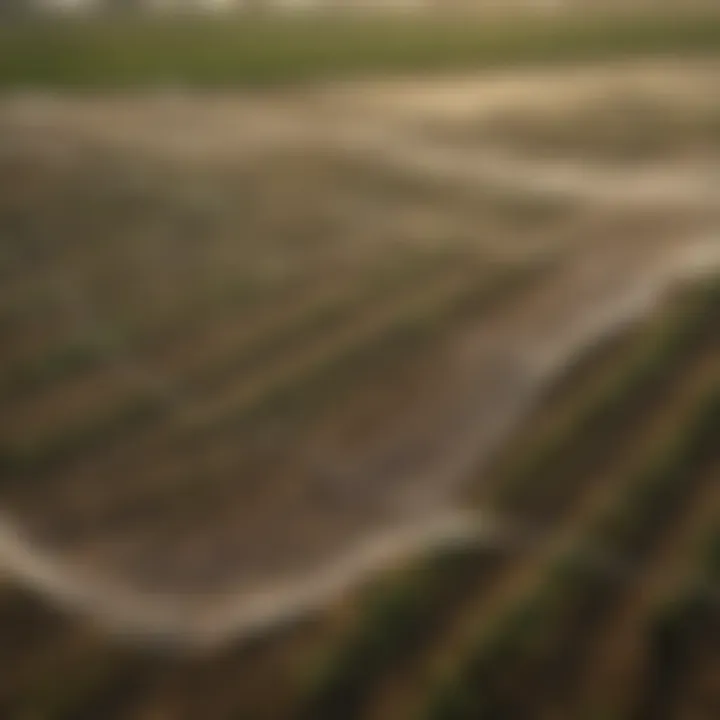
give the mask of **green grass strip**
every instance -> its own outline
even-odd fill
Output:
[[[356,76],[459,70],[495,66],[564,62],[650,55],[714,55],[720,47],[720,17],[716,11],[672,13],[656,10],[646,13],[568,13],[544,16],[531,13],[526,17],[424,17],[352,16],[200,18],[149,19],[137,18],[86,19],[82,21],[52,22],[37,21],[9,23],[0,28],[0,87],[59,87],[91,89],[173,85],[204,87],[268,86]]]

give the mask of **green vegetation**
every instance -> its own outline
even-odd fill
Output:
[[[718,661],[717,633],[720,628],[720,616],[717,593],[720,586],[720,516],[716,516],[715,525],[691,568],[685,585],[678,588],[674,594],[656,607],[648,626],[648,654],[647,691],[634,716],[639,720],[652,720],[659,717],[680,716],[684,684],[710,662]]]
[[[616,511],[603,519],[596,531],[596,542],[611,551],[636,556],[642,553],[653,528],[661,525],[665,518],[677,512],[692,485],[692,480],[717,452],[717,443],[720,436],[720,383],[710,388],[695,416],[683,426],[643,472],[640,481],[630,485],[626,495]]]
[[[675,15],[657,10],[643,15],[616,14],[543,16],[531,14],[525,18],[399,18],[377,17],[250,18],[159,21],[120,19],[57,23],[42,22],[10,23],[0,28],[0,87],[63,86],[79,88],[122,87],[142,85],[221,87],[240,86],[262,86],[373,74],[442,71],[515,64],[575,61],[657,54],[716,54],[720,45],[720,16],[714,12]]]
[[[350,635],[322,658],[322,665],[311,680],[301,715],[309,719],[343,717],[350,719],[360,713],[364,695],[373,684],[421,645],[429,625],[443,613],[448,606],[477,584],[496,559],[496,552],[481,548],[466,547],[438,551],[421,560],[411,569],[374,584],[362,602],[357,620],[353,625]]]
[[[599,558],[609,553],[611,558],[638,561],[639,546],[647,552],[662,531],[682,511],[683,501],[693,490],[698,468],[708,461],[708,450],[718,441],[717,423],[720,406],[720,388],[711,385],[711,394],[692,409],[690,418],[678,417],[672,430],[677,432],[669,449],[662,437],[636,475],[626,479],[619,497],[597,518],[603,532],[588,531],[569,555],[557,559],[555,564],[544,573],[541,584],[520,598],[482,631],[467,657],[462,662],[458,675],[450,678],[431,700],[427,716],[433,720],[495,717],[521,710],[524,701],[509,689],[515,686],[528,688],[541,677],[546,688],[555,678],[568,676],[558,665],[568,662],[568,648],[581,646],[576,635],[597,620],[598,613],[606,612],[613,598],[626,587],[613,581]],[[535,700],[544,691],[533,686]]]
[[[570,511],[571,500],[583,491],[583,476],[592,470],[578,462],[566,463],[567,454],[575,454],[587,463],[588,453],[600,449],[609,457],[622,450],[612,449],[617,433],[627,432],[631,439],[648,415],[655,400],[661,403],[714,335],[719,284],[712,282],[682,298],[669,317],[662,317],[653,330],[641,334],[613,368],[613,372],[589,393],[575,387],[581,399],[559,427],[542,436],[519,471],[496,479],[499,495],[505,503],[521,501],[528,520],[544,516],[553,505],[554,518]],[[646,469],[624,483],[630,488],[602,519],[611,529],[601,544],[588,528],[587,549],[567,558],[560,558],[540,591],[519,601],[498,624],[490,627],[482,643],[483,660],[476,661],[485,668],[503,667],[499,661],[507,655],[515,659],[521,646],[530,654],[552,651],[552,643],[568,636],[552,638],[547,629],[582,617],[607,590],[607,578],[586,560],[603,543],[621,556],[630,551],[631,539],[648,541],[672,509],[678,507],[685,474],[710,453],[717,435],[718,396],[711,394],[685,426],[679,418],[673,445],[662,445],[648,461]],[[452,617],[457,604],[493,582],[493,575],[512,563],[512,554],[491,549],[476,555],[476,566],[470,573],[434,557],[433,574],[400,578],[361,607],[357,624],[325,661],[328,669],[310,692],[309,717],[332,717],[339,707],[359,714],[375,682],[416,655],[432,651],[432,639]],[[472,690],[474,681],[453,677],[431,698],[427,717],[435,719],[474,717],[480,710]],[[620,517],[636,520],[634,536],[616,527]],[[637,507],[638,497],[658,499],[646,507]],[[439,588],[434,574],[445,574]],[[550,482],[562,474],[563,483]],[[416,577],[426,581],[419,588]],[[500,504],[507,511],[513,506]]]
[[[632,421],[635,412],[644,413],[666,381],[675,375],[681,358],[692,358],[696,349],[714,338],[719,307],[717,283],[710,282],[684,298],[653,332],[643,332],[620,367],[613,369],[595,386],[577,395],[575,402],[548,427],[542,430],[521,453],[510,454],[505,466],[500,468],[500,478],[489,502],[509,513],[529,511],[532,515],[560,513],[573,496],[572,491],[579,471],[592,457],[601,462],[608,436],[616,436],[617,429]],[[577,438],[584,438],[586,442],[576,443]]]

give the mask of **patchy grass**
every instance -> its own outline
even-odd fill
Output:
[[[449,679],[431,699],[426,717],[435,720],[472,717],[477,718],[504,716],[527,709],[526,702],[511,689],[522,685],[535,699],[542,698],[556,680],[554,673],[559,671],[563,679],[568,675],[561,669],[569,651],[583,642],[576,638],[592,634],[582,629],[593,625],[596,613],[601,612],[625,586],[612,581],[602,563],[592,562],[600,553],[611,551],[611,557],[638,560],[638,546],[649,552],[662,529],[681,511],[683,497],[694,490],[688,478],[697,477],[697,467],[707,461],[708,451],[717,440],[718,395],[716,386],[711,386],[712,392],[691,410],[690,416],[679,417],[674,428],[677,433],[668,449],[663,437],[643,463],[641,469],[627,479],[619,495],[598,518],[601,533],[591,527],[585,532],[569,555],[557,557],[543,575],[541,583],[525,594],[480,632],[477,642],[462,663],[458,675]],[[648,503],[637,503],[641,497]]]
[[[642,332],[626,361],[584,394],[579,394],[564,412],[549,425],[539,423],[540,431],[519,453],[510,449],[499,462],[498,481],[491,489],[489,502],[511,514],[526,512],[536,516],[542,510],[548,514],[562,511],[561,499],[571,487],[583,465],[601,457],[604,439],[627,420],[631,406],[642,410],[666,380],[674,374],[677,363],[684,358],[692,358],[695,351],[713,340],[718,307],[718,283],[711,282],[689,295],[680,306],[661,320],[654,332]],[[588,444],[575,444],[578,437],[587,438]],[[538,419],[531,418],[528,424],[534,426]]]
[[[202,87],[267,86],[353,76],[457,70],[504,65],[561,62],[665,54],[716,54],[720,43],[720,16],[715,12],[666,13],[655,11],[644,14],[625,13],[541,15],[531,13],[523,18],[358,17],[177,19],[159,22],[146,19],[93,20],[78,22],[31,22],[7,24],[0,29],[0,88],[59,86],[81,88],[184,85]]]
[[[409,580],[403,576],[364,603],[352,631],[326,659],[326,670],[313,690],[308,712],[312,717],[331,717],[340,707],[351,717],[363,717],[374,687],[412,663],[411,656],[433,652],[433,637],[441,635],[458,607],[467,605],[467,596],[480,598],[499,573],[512,568],[516,555],[506,549],[494,548],[477,554],[474,570],[469,574],[448,562],[442,582],[418,589],[413,573]],[[626,433],[631,425],[642,427],[649,397],[681,381],[688,361],[692,364],[697,348],[689,338],[706,336],[699,327],[712,327],[713,293],[709,290],[685,299],[685,310],[700,323],[690,329],[685,312],[678,312],[671,321],[664,319],[630,354],[622,353],[622,375],[628,382],[619,383],[612,405],[626,407],[629,402],[640,405],[622,425]],[[546,588],[535,598],[520,603],[503,625],[489,631],[487,668],[495,666],[506,653],[514,654],[522,644],[532,656],[542,644],[549,653],[552,638],[544,637],[542,629],[552,612],[553,623],[569,622],[590,607],[588,602],[573,610],[572,603],[580,601],[576,592],[565,592],[568,583],[578,581],[584,590],[590,582],[599,592],[606,584],[604,579],[584,572],[588,553],[580,553],[583,567],[575,568],[575,560],[560,560]],[[662,494],[675,497],[682,488],[677,475],[706,453],[713,438],[716,404],[712,397],[686,427],[679,421],[681,433],[671,452],[663,447],[657,456],[653,455],[648,472],[628,480],[635,490],[620,498],[617,507],[605,519],[609,524],[622,513],[638,511],[634,503],[636,496]],[[432,699],[429,717],[475,717],[468,702],[472,689],[452,681]],[[600,441],[595,436],[596,427],[579,423],[572,425],[578,433],[562,434],[564,451],[547,456],[546,476],[553,477],[569,446],[598,441],[607,451],[612,445],[612,438],[603,434]],[[638,517],[638,532],[649,537],[665,518],[648,510]],[[541,515],[545,506],[541,497],[545,484],[530,473],[527,480],[537,482],[537,491],[532,495]],[[604,392],[590,396],[598,413],[604,407]],[[575,498],[578,489],[566,483],[564,494]],[[641,382],[650,364],[658,370]],[[557,500],[557,488],[550,487],[549,492]],[[538,639],[525,633],[530,626]],[[576,486],[580,468],[572,476]],[[566,503],[558,503],[561,514]],[[574,390],[583,394],[583,386]]]
[[[440,616],[464,593],[477,584],[498,559],[495,550],[467,547],[456,549],[451,548],[431,553],[407,571],[374,584],[362,602],[350,636],[324,655],[303,702],[302,716],[309,719],[341,716],[349,718],[361,715],[363,697],[375,683],[417,648],[421,648],[429,625]]]

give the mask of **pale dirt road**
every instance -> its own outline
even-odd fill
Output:
[[[400,79],[315,88],[304,92],[257,95],[204,94],[201,103],[182,91],[109,96],[12,95],[0,98],[0,159],[25,154],[66,163],[87,149],[97,154],[121,151],[130,161],[152,159],[162,162],[230,167],[246,158],[273,157],[274,152],[329,153],[354,158],[452,187],[490,186],[499,190],[600,205],[713,209],[720,207],[720,164],[715,157],[669,157],[641,165],[592,162],[579,155],[546,159],[529,158],[510,143],[490,140],[468,146],[449,141],[456,129],[470,123],[478,126],[511,111],[541,116],[567,114],[584,104],[621,98],[649,97],[672,108],[716,111],[716,86],[720,65],[717,61],[665,61],[606,64],[596,67],[494,73],[429,81]]]
[[[597,66],[541,70],[495,71],[430,80],[398,79],[328,85],[294,92],[234,93],[204,92],[201,102],[181,89],[104,96],[40,93],[11,93],[0,98],[0,119],[6,132],[23,132],[40,144],[38,151],[74,152],[74,143],[118,148],[199,161],[223,161],[265,146],[318,144],[328,147],[369,126],[408,132],[434,121],[449,122],[486,117],[513,109],[560,112],[604,96],[646,93],[674,102],[696,104],[714,101],[720,61],[659,60],[607,63]]]

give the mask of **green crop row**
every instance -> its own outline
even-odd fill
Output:
[[[550,513],[561,509],[560,502],[582,466],[602,456],[600,448],[608,434],[612,434],[633,416],[633,409],[643,410],[676,369],[682,358],[691,358],[696,349],[714,340],[720,309],[720,283],[712,279],[679,299],[676,307],[660,320],[655,329],[641,334],[625,360],[596,386],[578,397],[576,403],[539,436],[523,453],[518,453],[509,466],[502,468],[494,498],[491,503],[509,512],[528,511],[535,514],[543,508]],[[574,443],[574,438],[586,438],[587,442]]]
[[[491,549],[467,547],[437,551],[420,560],[410,570],[375,583],[360,601],[359,616],[350,633],[338,647],[325,654],[315,666],[302,703],[302,716],[309,719],[343,717],[350,719],[360,714],[364,696],[376,681],[410,654],[427,632],[432,620],[469,587],[473,586],[493,564],[497,553]]]
[[[718,386],[692,410],[691,418],[677,417],[677,434],[669,448],[662,440],[645,460],[641,469],[624,483],[619,497],[579,539],[573,551],[556,559],[546,572],[540,585],[523,595],[488,628],[483,628],[457,673],[438,689],[428,705],[427,717],[436,720],[495,717],[520,699],[510,691],[513,685],[522,685],[531,696],[529,683],[542,677],[538,692],[546,691],[552,680],[552,663],[567,660],[568,649],[577,644],[593,625],[596,614],[608,606],[620,586],[608,575],[606,567],[597,559],[605,557],[639,560],[640,550],[647,552],[662,529],[681,510],[683,498],[692,492],[691,479],[699,476],[697,467],[707,462],[709,450],[717,447],[720,392]]]
[[[703,546],[696,563],[684,586],[677,589],[674,595],[656,607],[648,627],[648,685],[650,692],[634,716],[639,720],[652,720],[664,713],[679,715],[677,704],[682,694],[681,690],[684,680],[698,674],[704,662],[718,663],[720,659],[717,653],[717,641],[720,625],[720,517],[716,517],[716,524]]]
[[[415,648],[449,610],[452,604],[438,605],[436,592],[426,592],[417,597],[414,587],[401,582],[387,597],[391,598],[388,612],[404,618],[406,622],[386,621],[387,617],[372,604],[365,608],[351,638],[338,650],[331,654],[323,681],[316,690],[314,709],[318,717],[332,717],[327,708],[343,706],[346,712],[359,704],[373,681],[382,675],[383,671],[411,656]],[[628,397],[636,386],[647,382],[642,394],[644,398],[660,389],[664,382],[677,376],[677,363],[681,357],[693,357],[694,349],[691,337],[702,338],[714,327],[712,314],[715,309],[714,285],[695,292],[686,305],[686,310],[661,323],[651,339],[644,339],[629,365],[624,357],[620,375],[613,375],[613,407],[616,414],[622,412]],[[535,448],[543,460],[544,475],[553,476],[553,466],[561,463],[564,455],[577,439],[575,432],[568,431],[551,437],[552,448]],[[582,415],[601,414],[610,396],[607,385],[582,403]],[[594,426],[580,422],[567,422],[578,434],[594,431]],[[664,367],[663,372],[652,374],[647,379],[645,374],[650,367]],[[500,632],[496,640],[500,647],[509,640],[504,632]],[[525,467],[528,483],[532,477],[533,462]],[[525,618],[529,611],[520,608],[518,617]],[[449,576],[448,583],[462,585]],[[663,353],[663,363],[658,360],[658,353]],[[493,560],[501,559],[496,551]],[[440,595],[447,601],[450,596]]]
[[[14,463],[19,470],[25,466],[36,471],[65,462],[103,441],[112,442],[113,438],[120,438],[127,431],[139,431],[148,424],[172,413],[176,408],[172,397],[167,397],[162,393],[149,394],[139,387],[136,395],[125,399],[122,407],[98,418],[91,418],[89,422],[78,427],[64,428],[55,436],[37,447],[7,449],[5,456],[8,464]],[[377,303],[390,292],[394,293],[422,278],[423,274],[441,269],[445,263],[438,265],[412,263],[398,271],[398,285],[385,282],[379,277],[377,283],[370,282],[367,288],[356,297],[350,297],[344,307],[320,306],[314,314],[299,318],[297,324],[285,329],[277,338],[273,335],[260,340],[259,346],[242,344],[234,356],[203,369],[194,382],[204,392],[218,384],[231,371],[245,380],[247,366],[262,367],[270,352],[283,350],[292,357],[292,344],[304,341],[309,334],[311,338],[332,323],[336,324],[346,312],[362,308],[365,303]],[[279,401],[273,394],[281,395],[281,391],[273,390],[269,396],[272,402]],[[332,356],[323,367],[333,365],[336,359]],[[263,409],[265,398],[258,400],[259,409]],[[319,381],[322,373],[318,370]]]

